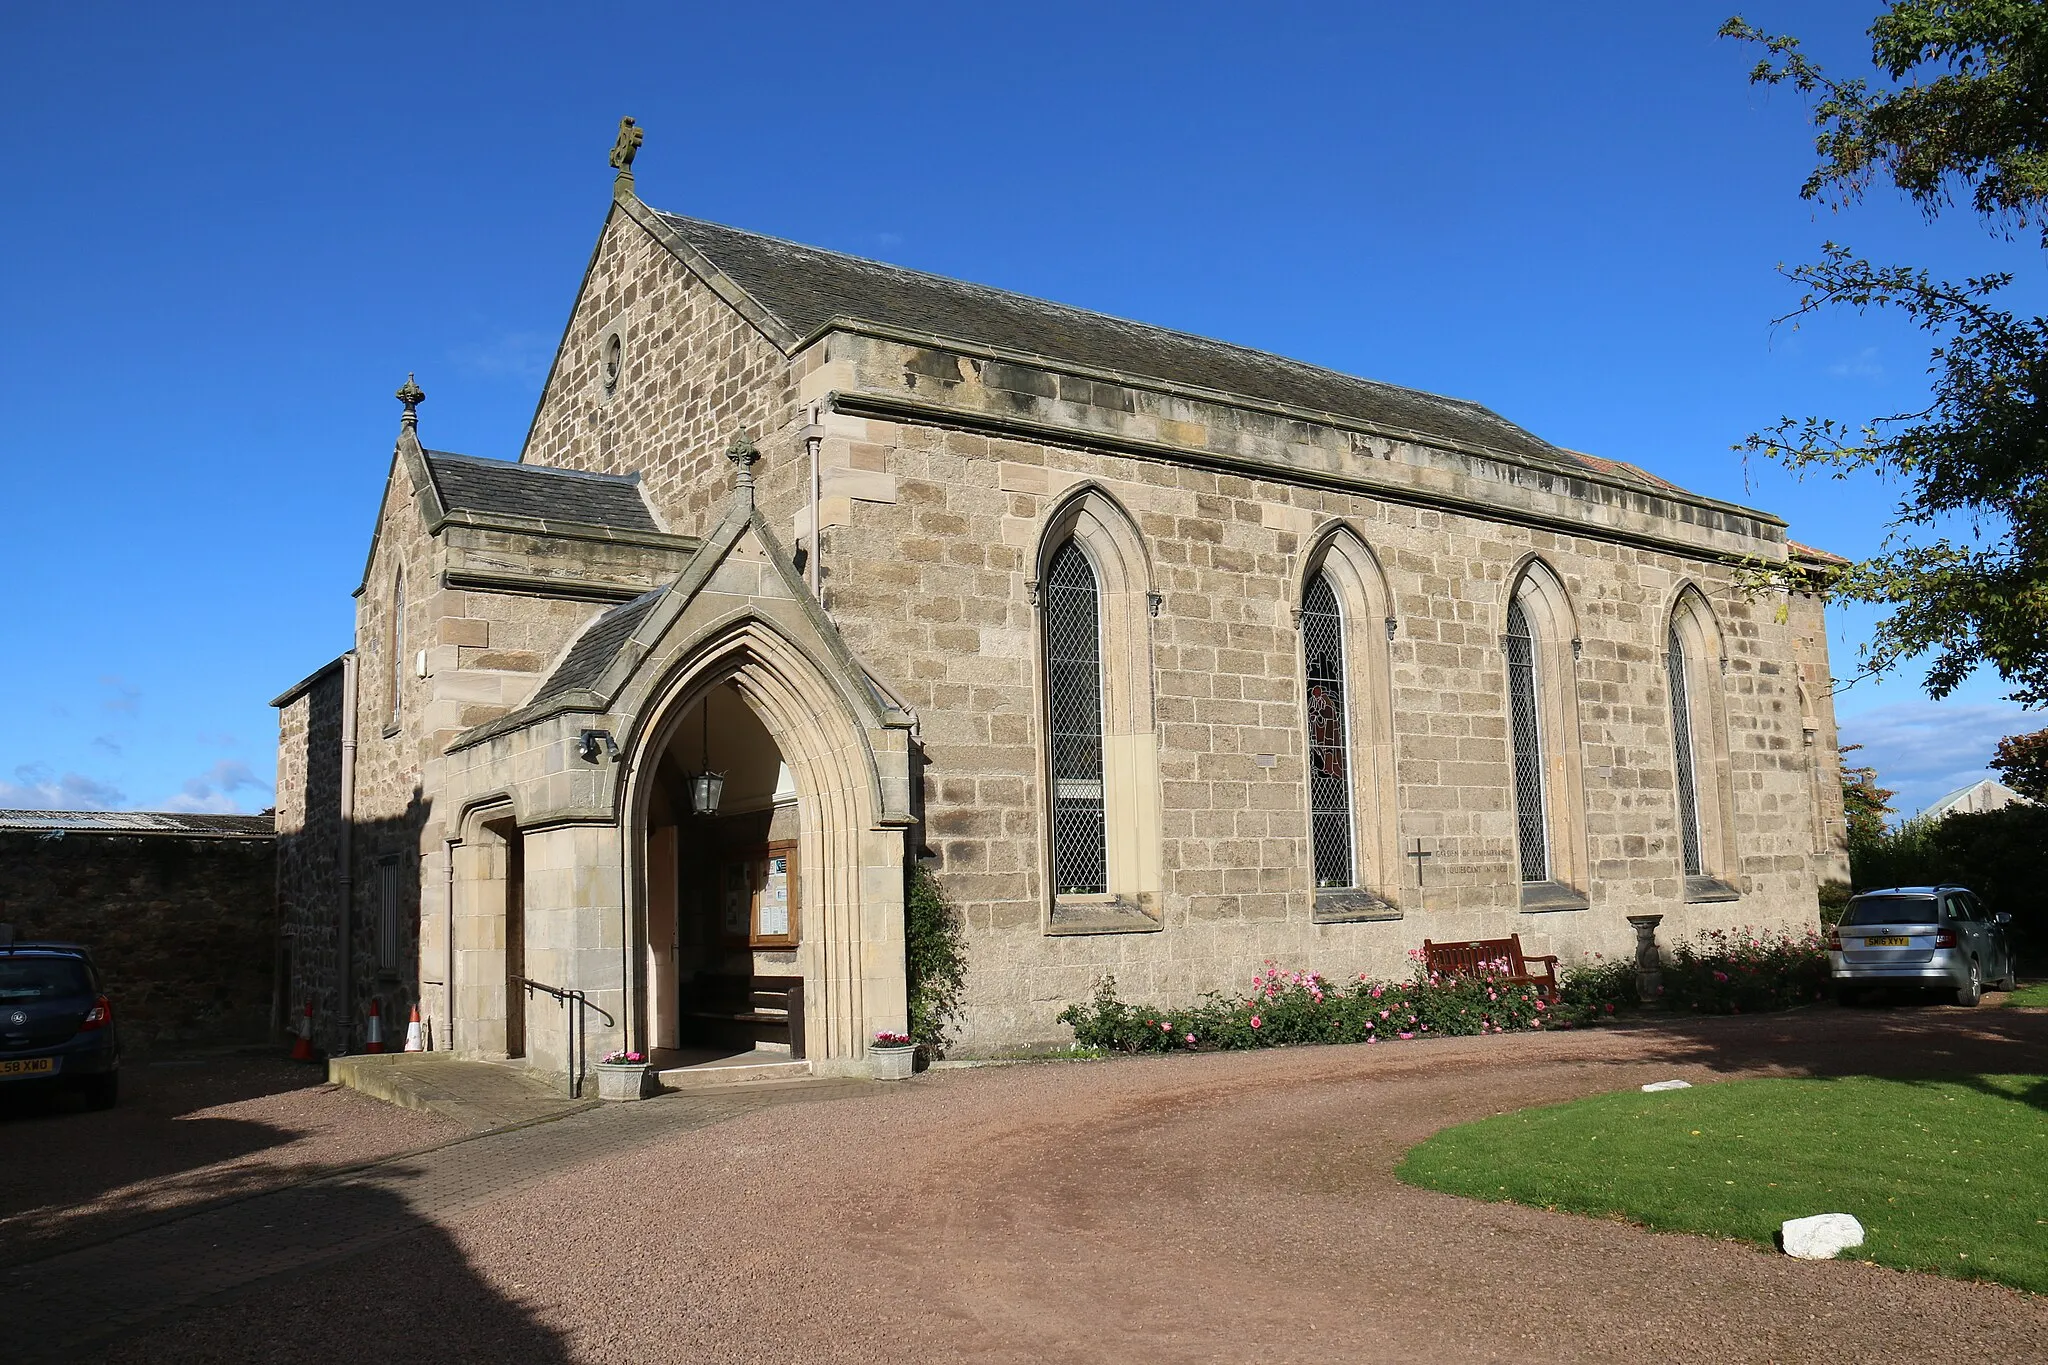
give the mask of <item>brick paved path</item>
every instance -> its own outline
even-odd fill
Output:
[[[0,1353],[19,1361],[73,1357],[81,1347],[274,1276],[289,1274],[403,1238],[425,1224],[592,1161],[630,1151],[668,1136],[776,1106],[843,1098],[875,1089],[866,1081],[809,1081],[673,1096],[573,1113],[553,1121],[456,1141],[343,1175],[297,1185],[0,1271]]]

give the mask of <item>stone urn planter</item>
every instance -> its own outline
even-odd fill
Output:
[[[610,1055],[598,1064],[599,1097],[604,1101],[635,1101],[641,1099],[648,1093],[653,1076],[653,1069],[639,1053]]]
[[[907,1035],[879,1032],[869,1050],[869,1060],[874,1077],[879,1080],[891,1081],[909,1079],[914,1073],[915,1047]]]

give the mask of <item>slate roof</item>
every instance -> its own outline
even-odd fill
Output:
[[[257,815],[210,815],[162,812],[0,810],[0,832],[39,832],[174,835],[221,838],[269,838],[275,835],[274,814],[269,812]]]
[[[667,589],[665,585],[610,609],[594,621],[576,641],[567,654],[530,701],[520,709],[521,713],[538,710],[546,703],[565,694],[594,688],[613,659],[629,640]]]
[[[444,507],[451,513],[518,517],[529,521],[575,523],[627,531],[660,533],[634,477],[591,473],[436,451],[423,452]]]
[[[1483,447],[1544,462],[1613,474],[1612,462],[1587,460],[1551,444],[1478,404],[1371,381],[1239,346],[679,216],[660,212],[662,221],[799,337],[807,337],[837,319],[918,332],[1175,384],[1185,384]]]

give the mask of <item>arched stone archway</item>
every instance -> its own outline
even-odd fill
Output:
[[[743,956],[759,976],[801,976],[804,984],[803,1052],[824,1071],[859,1062],[877,1029],[900,1031],[907,1025],[903,945],[903,833],[884,806],[882,772],[869,737],[839,688],[814,658],[772,622],[745,613],[671,649],[652,652],[649,671],[661,680],[635,709],[642,719],[630,740],[623,814],[631,922],[638,947],[628,1006],[631,1036],[640,1046],[667,1044],[660,1034],[668,992],[688,989],[679,944],[662,942],[665,926],[683,924],[693,897],[701,915],[706,888],[681,879],[714,875],[701,855],[693,867],[681,835],[673,862],[663,850],[663,815],[702,819],[674,809],[675,763],[664,763],[674,746],[695,747],[689,728],[728,697],[766,736],[789,779],[788,801],[772,804],[763,848],[790,845],[795,884],[781,884],[793,901],[788,934],[764,933],[751,921],[743,942],[729,935],[724,971],[738,971]],[[672,948],[673,972],[653,959],[660,948]],[[674,909],[659,903],[673,889]]]

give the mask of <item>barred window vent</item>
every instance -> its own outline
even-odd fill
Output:
[[[1550,857],[1534,638],[1518,597],[1509,602],[1505,640],[1513,749],[1515,799],[1522,880],[1526,883],[1550,880]]]
[[[1300,616],[1305,660],[1305,712],[1308,732],[1309,788],[1314,871],[1318,888],[1348,888],[1355,885],[1352,806],[1343,623],[1338,598],[1326,574],[1318,573],[1305,590]]]
[[[1070,539],[1053,554],[1043,584],[1052,793],[1052,850],[1054,889],[1058,894],[1100,894],[1107,891],[1104,785],[1100,595],[1096,575],[1084,552]]]
[[[387,860],[378,865],[379,899],[377,929],[377,955],[380,968],[389,971],[396,971],[400,964],[399,865],[395,860]]]

